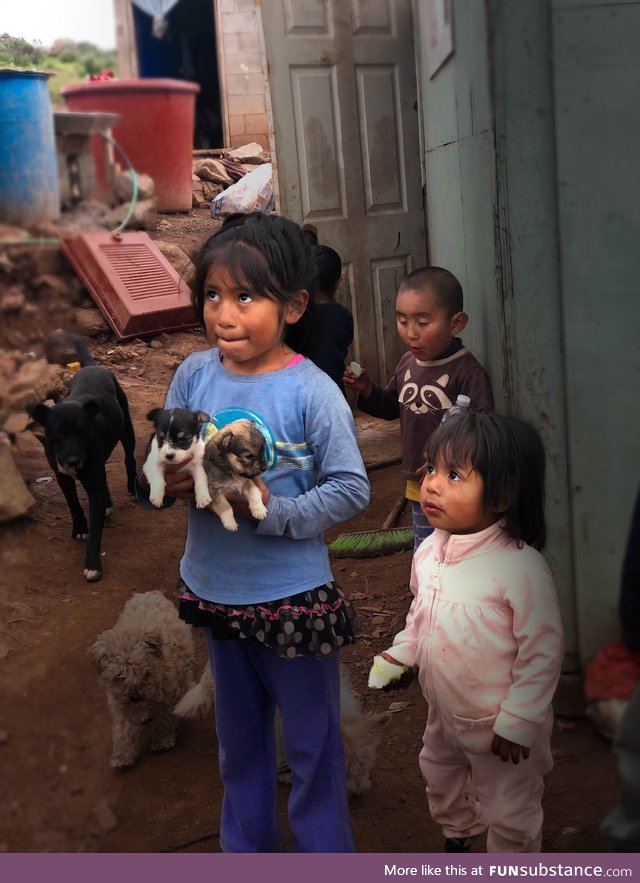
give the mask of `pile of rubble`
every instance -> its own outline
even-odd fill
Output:
[[[0,225],[0,240],[23,241],[25,246],[12,245],[0,250],[0,431],[3,426],[2,416],[6,410],[21,410],[27,401],[40,401],[47,397],[44,378],[37,379],[29,367],[27,374],[22,374],[23,367],[46,357],[45,342],[48,335],[57,328],[64,328],[86,337],[109,333],[111,329],[62,252],[58,241],[69,229],[50,224],[45,228],[26,230]],[[154,243],[190,287],[195,271],[191,258],[178,245],[159,240]],[[24,396],[30,387],[33,396]],[[51,392],[57,390],[54,382]],[[14,399],[13,388],[17,391]]]
[[[29,422],[25,410],[27,406],[47,399],[58,401],[67,395],[72,373],[68,368],[49,363],[45,357],[38,358],[35,353],[0,349],[0,468],[2,475],[0,490],[0,523],[25,515],[35,502],[16,466],[11,449],[15,434],[24,430]]]
[[[25,245],[6,245],[0,252],[0,467],[3,477],[0,489],[0,523],[24,514],[34,502],[15,466],[10,444],[15,433],[23,430],[29,421],[24,411],[28,405],[49,399],[57,402],[66,396],[72,374],[64,364],[52,364],[51,354],[46,352],[45,339],[50,332],[59,327],[72,328],[83,334],[96,334],[108,328],[80,281],[64,258],[57,240],[61,231],[52,224],[26,230],[0,224],[0,241],[21,242]]]
[[[130,171],[119,171],[115,173],[113,184],[114,194],[119,204],[106,213],[105,226],[109,229],[116,229],[127,217],[126,230],[155,230],[158,223],[158,214],[154,197],[155,189],[154,180],[147,174],[136,174],[137,188],[136,200],[132,208],[131,204],[134,190],[132,177]]]
[[[107,327],[82,283],[64,257],[58,241],[68,231],[53,223],[45,227],[24,229],[0,225],[0,244],[7,240],[24,243],[6,246],[0,249],[0,350],[36,351],[48,333],[58,327],[76,327],[82,333],[95,334]]]
[[[113,182],[114,199],[119,203],[113,207],[95,201],[87,200],[75,207],[83,214],[91,213],[93,226],[112,230],[116,228],[127,218],[126,229],[152,231],[158,228],[159,218],[156,205],[154,180],[147,174],[137,174],[137,194],[132,206],[133,184],[131,172],[118,170],[114,171]],[[258,143],[251,143],[235,149],[225,149],[204,151],[194,156],[192,163],[192,208],[207,207],[217,195],[260,165],[269,161],[269,156]]]
[[[258,165],[269,161],[269,156],[258,143],[251,143],[235,149],[225,149],[218,151],[208,151],[212,156],[195,156],[193,161],[192,192],[192,207],[203,207],[209,205],[214,198],[225,189],[255,169]]]
[[[133,196],[133,182],[129,172],[120,172],[116,177],[113,188],[120,203],[115,209],[90,200],[63,214],[59,222],[23,229],[0,224],[0,467],[4,476],[0,493],[0,523],[25,514],[34,501],[14,465],[10,444],[14,434],[25,429],[29,421],[25,411],[28,405],[47,400],[58,401],[66,396],[72,375],[63,359],[56,360],[46,349],[46,337],[57,328],[64,328],[88,337],[110,332],[109,327],[82,283],[62,253],[59,242],[66,235],[89,229],[114,229],[129,215]],[[194,164],[194,206],[206,205],[220,192],[268,159],[260,145],[254,144],[221,153],[219,157],[198,158]],[[139,174],[137,197],[126,226],[127,230],[155,230],[159,223],[154,197],[154,183],[149,176]],[[189,255],[175,244],[159,240],[154,243],[190,287],[195,271]]]
[[[47,339],[54,330],[64,328],[87,338],[110,333],[110,328],[61,250],[60,239],[71,233],[96,227],[96,204],[91,204],[88,216],[81,215],[79,205],[74,212],[64,213],[59,222],[22,229],[0,224],[0,467],[3,477],[0,487],[0,523],[26,513],[33,501],[13,463],[10,443],[14,434],[23,431],[29,422],[25,410],[28,405],[47,400],[59,401],[67,395],[72,374],[66,366],[71,357],[47,350]],[[193,280],[194,268],[189,256],[176,244],[158,240],[155,244],[189,286]]]
[[[19,428],[20,423],[11,423],[10,419],[14,414],[24,411],[28,405],[49,399],[57,402],[66,396],[72,373],[65,367],[51,364],[44,358],[39,358],[33,353],[27,354],[17,351],[0,350],[0,427],[8,427],[12,432]]]

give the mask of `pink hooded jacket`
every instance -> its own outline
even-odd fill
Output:
[[[427,702],[441,713],[444,725],[457,730],[491,727],[496,734],[524,746],[531,746],[541,725],[549,718],[551,702],[559,677],[563,651],[562,630],[559,607],[550,571],[543,556],[525,543],[520,547],[503,528],[503,522],[497,522],[479,533],[462,535],[438,529],[421,544],[413,559],[411,586],[414,597],[403,631],[397,634],[388,652],[398,661],[408,666],[418,665],[421,688]]]

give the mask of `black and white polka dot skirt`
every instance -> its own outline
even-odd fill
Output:
[[[354,609],[347,595],[333,582],[285,598],[253,605],[227,605],[198,598],[180,579],[175,594],[179,601],[179,615],[182,620],[195,626],[210,628],[215,639],[256,639],[279,654],[291,659],[301,655],[323,656],[355,641],[355,633],[359,625]]]

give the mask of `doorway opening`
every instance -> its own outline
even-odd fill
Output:
[[[132,4],[139,72],[140,77],[171,78],[199,83],[200,90],[196,98],[194,142],[194,149],[221,148],[223,144],[222,112],[217,58],[214,7],[215,0],[180,0],[166,16],[168,27],[163,37],[159,39],[152,35],[152,18]]]

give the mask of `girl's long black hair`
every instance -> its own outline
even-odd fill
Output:
[[[541,438],[536,428],[530,423],[517,417],[472,411],[465,415],[454,415],[436,429],[425,447],[425,458],[433,465],[440,459],[453,469],[469,465],[481,476],[484,486],[484,509],[496,511],[504,519],[507,532],[516,540],[525,542],[540,550],[544,547],[546,539],[546,526],[544,510],[545,453]]]
[[[191,294],[198,321],[203,322],[206,277],[213,266],[224,266],[238,285],[262,296],[271,297],[284,306],[293,300],[303,289],[310,293],[308,306],[298,323],[285,326],[284,342],[298,353],[306,354],[311,339],[314,311],[312,295],[316,286],[316,269],[312,249],[301,228],[294,222],[284,217],[255,212],[246,214],[235,214],[227,217],[218,231],[206,240],[194,259],[196,271]]]

